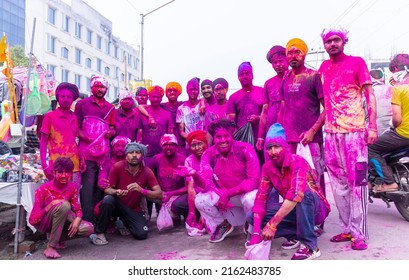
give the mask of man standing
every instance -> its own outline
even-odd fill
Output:
[[[288,41],[286,48],[287,61],[291,67],[291,71],[289,71],[284,75],[281,87],[282,107],[280,115],[282,124],[285,131],[287,141],[290,145],[291,151],[295,154],[299,142],[303,145],[308,145],[310,150],[315,169],[317,172],[324,195],[325,193],[324,170],[323,143],[323,137],[322,128],[325,118],[325,109],[320,113],[320,105],[324,105],[324,97],[321,80],[318,72],[308,68],[305,65],[305,60],[308,50],[306,43],[302,39],[295,38]]]
[[[271,48],[267,54],[267,60],[271,64],[273,68],[276,73],[276,75],[265,82],[263,90],[263,94],[268,102],[268,106],[263,110],[262,115],[260,119],[260,125],[256,147],[260,151],[264,150],[264,141],[266,133],[271,125],[277,122],[277,119],[281,103],[281,98],[280,88],[283,77],[285,73],[288,69],[288,64],[286,56],[286,50],[284,47],[276,45]]]
[[[223,78],[218,78],[214,80],[212,85],[214,94],[216,99],[216,103],[207,107],[205,115],[205,125],[206,131],[209,127],[210,123],[222,118],[226,118],[227,101],[228,101],[226,97],[228,90],[229,85],[227,81]]]
[[[367,216],[368,194],[367,178],[368,152],[367,145],[375,143],[377,138],[376,117],[376,102],[373,93],[371,78],[365,61],[360,57],[349,56],[344,53],[344,45],[348,42],[347,31],[342,28],[326,29],[321,34],[326,52],[330,55],[330,59],[323,62],[319,70],[322,79],[326,112],[324,129],[326,133],[325,144],[325,161],[336,205],[339,212],[339,217],[343,232],[330,238],[332,242],[340,242],[351,241],[351,249],[356,250],[367,250]],[[368,111],[368,126],[365,125],[365,113],[363,107],[363,97],[365,97]]]
[[[135,105],[135,101],[134,96],[131,91],[125,90],[119,90],[119,102],[120,108],[116,109],[115,124],[116,136],[121,136],[129,138],[132,142],[136,141],[137,131],[139,127],[139,122],[137,118],[144,117],[139,114],[139,109],[134,109]]]
[[[77,116],[79,125],[79,155],[85,159],[86,169],[82,176],[82,187],[80,191],[80,198],[84,216],[84,219],[93,223],[95,222],[94,207],[102,198],[102,194],[97,185],[99,167],[104,158],[109,158],[109,139],[115,135],[115,107],[104,98],[107,92],[109,85],[105,78],[98,76],[92,76],[90,83],[91,91],[92,95],[77,102],[75,108],[75,115]]]
[[[148,234],[147,220],[140,204],[143,195],[150,199],[162,199],[162,192],[154,175],[151,169],[143,165],[143,158],[146,154],[147,150],[143,144],[133,142],[128,144],[125,149],[126,159],[115,164],[112,168],[110,174],[110,186],[104,190],[106,195],[99,207],[99,215],[95,227],[95,233],[90,236],[91,242],[95,245],[104,245],[108,244],[105,234],[110,220],[114,213],[120,218],[135,238],[141,240],[147,238]]]

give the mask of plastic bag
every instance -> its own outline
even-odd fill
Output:
[[[264,240],[259,243],[251,245],[248,245],[248,243],[245,244],[246,249],[245,256],[246,260],[269,260],[269,256],[271,247],[271,240]]]
[[[235,140],[243,142],[246,142],[250,144],[254,147],[255,143],[254,135],[251,123],[248,122],[237,130],[237,131],[234,132],[233,137]]]
[[[304,146],[303,144],[299,143],[296,150],[296,154],[299,155],[305,159],[309,164],[312,169],[315,169],[315,166],[313,162],[311,153],[308,144]]]
[[[173,221],[169,211],[168,212],[168,208],[166,206],[162,205],[157,218],[157,226],[159,231],[160,231],[173,227]]]

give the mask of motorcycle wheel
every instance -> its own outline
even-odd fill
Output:
[[[398,202],[395,201],[394,203],[398,211],[405,220],[409,222],[409,206],[404,207],[406,206],[402,203]],[[403,192],[404,191],[409,191],[409,186],[408,184],[409,182],[405,183],[403,183],[401,182]]]

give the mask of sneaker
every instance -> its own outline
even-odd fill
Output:
[[[300,246],[300,241],[293,239],[292,240],[288,240],[282,243],[281,247],[283,248],[281,249],[287,250],[294,249]]]
[[[309,249],[303,244],[301,244],[300,247],[292,257],[291,260],[310,260],[318,258],[321,254],[319,249],[318,248],[318,247],[313,250]]]
[[[218,225],[215,231],[211,236],[209,240],[209,242],[213,243],[217,243],[223,241],[225,237],[231,233],[234,229],[234,227],[230,224],[227,222],[223,222],[222,224]]]

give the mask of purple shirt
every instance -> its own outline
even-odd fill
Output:
[[[163,135],[169,131],[173,131],[173,124],[170,113],[161,108],[157,110],[152,110],[152,106],[147,106],[146,109],[151,117],[152,117],[156,120],[157,126],[156,128],[151,128],[149,125],[149,121],[147,117],[141,116],[139,120],[139,126],[142,130],[142,142],[144,145],[148,145],[148,151],[146,157],[152,157],[162,152],[160,144],[160,140]]]
[[[223,188],[230,189],[237,187],[247,192],[257,189],[260,177],[260,168],[258,159],[254,149],[250,144],[233,140],[231,149],[226,158],[220,154],[215,146],[208,148],[202,155],[200,167],[200,175],[205,181],[205,189],[208,190],[214,188],[218,185]],[[215,184],[213,174],[218,178],[219,182]]]
[[[282,77],[276,75],[265,82],[263,90],[264,97],[268,102],[268,107],[266,125],[266,129],[268,132],[269,127],[273,124],[277,122],[277,119],[281,103],[282,98],[280,90],[282,79]]]
[[[262,87],[254,86],[253,87],[252,91],[248,93],[241,89],[232,94],[229,99],[227,105],[226,114],[236,114],[235,122],[239,128],[246,124],[248,116],[253,115],[261,116],[261,114],[263,105],[268,103],[264,96]],[[259,124],[257,123],[256,125],[252,125],[254,135],[256,140],[258,136],[258,130]]]
[[[209,106],[206,108],[205,121],[205,128],[208,129],[210,124],[211,123],[219,119],[226,118],[226,116],[227,102],[221,105],[217,104],[218,103]]]
[[[176,119],[177,109],[185,102],[181,101],[176,102],[176,106],[171,105],[169,102],[163,103],[160,104],[161,108],[162,108],[171,114],[171,117],[174,124],[173,134],[176,136],[178,142],[178,146],[180,146],[184,148],[186,144],[185,145],[185,140],[180,134],[179,126],[176,123]]]
[[[283,124],[286,136],[287,142],[299,142],[301,134],[309,130],[316,122],[320,115],[320,99],[324,98],[321,80],[318,72],[307,68],[303,73],[296,75],[291,71],[288,71],[285,75],[282,82],[281,91],[282,97],[284,101]],[[321,128],[315,134],[312,142],[323,142],[323,136]]]
[[[191,154],[186,158],[185,163],[184,165],[192,168],[198,172],[200,171],[200,161],[197,159],[195,155]],[[204,190],[200,185],[196,184],[193,178],[194,177],[186,177],[184,181],[189,182],[193,181],[193,186],[195,190],[197,193],[202,192],[204,192]]]
[[[157,179],[162,190],[166,192],[176,190],[185,187],[185,182],[184,178],[173,173],[173,170],[179,166],[183,166],[185,162],[186,156],[176,153],[174,157],[170,161],[165,157],[163,153],[155,155],[152,161],[152,170],[156,176]]]
[[[126,115],[122,108],[119,108],[115,110],[115,129],[116,133],[115,137],[117,136],[121,136],[128,137],[132,142],[136,141],[137,130],[140,128],[139,125],[140,124],[139,120],[140,116],[139,112],[137,108],[133,109],[131,114],[130,115]]]

